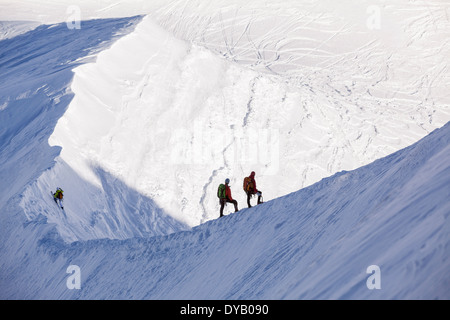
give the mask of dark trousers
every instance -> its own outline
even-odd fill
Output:
[[[250,203],[250,200],[252,196],[253,195],[257,193],[253,193],[250,191],[251,192],[247,192],[247,200],[248,208],[251,208],[252,207]],[[257,204],[259,205],[261,203],[262,197],[260,194],[258,197]]]
[[[230,200],[227,198],[225,199],[220,199],[220,206],[221,204],[220,213],[220,217],[224,216],[223,215],[223,213],[224,207],[227,202],[229,203],[233,203],[235,208],[235,212],[239,211],[238,210],[238,205],[236,200]]]

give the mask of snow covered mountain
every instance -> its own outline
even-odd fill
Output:
[[[143,1],[116,2],[62,1],[57,5],[49,1],[0,4],[1,35],[0,48],[0,170],[1,254],[0,295],[5,298],[340,298],[448,298],[448,251],[448,125],[410,147],[381,160],[372,162],[416,142],[450,120],[448,61],[450,55],[448,6],[439,1],[416,2],[346,1],[338,5],[328,1],[271,1],[261,2]],[[268,203],[218,221],[217,185],[229,176],[240,209],[246,207],[241,180],[253,170]],[[367,290],[365,268],[373,264],[381,266],[383,283],[395,283],[378,291]],[[66,289],[67,265],[80,265],[84,280],[80,292]],[[50,194],[57,186],[65,189],[65,212],[54,205]],[[82,18],[78,27],[68,20]]]
[[[448,256],[449,237],[450,123],[412,146],[354,171],[343,171],[297,192],[198,226],[190,230],[165,236],[119,240],[103,239],[65,243],[54,226],[43,217],[25,223],[20,228],[29,238],[10,239],[8,250],[13,264],[9,265],[2,256],[2,298],[70,299],[448,299],[450,295],[448,270],[450,263]],[[69,276],[66,269],[75,264],[81,272],[80,290],[69,290],[66,283]],[[380,268],[380,289],[369,290],[367,268],[374,265]]]

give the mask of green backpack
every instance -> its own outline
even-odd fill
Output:
[[[227,198],[226,197],[226,188],[224,184],[220,184],[218,188],[218,190],[217,194],[218,198],[223,199]]]

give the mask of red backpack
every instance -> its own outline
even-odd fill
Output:
[[[243,185],[243,189],[245,192],[249,192],[249,191],[254,189],[254,185],[252,180],[251,177],[247,177],[245,178],[244,179]]]

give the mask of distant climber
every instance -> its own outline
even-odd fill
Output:
[[[243,187],[243,188],[247,195],[247,200],[248,208],[251,208],[250,200],[253,195],[258,195],[257,205],[258,204],[262,203],[262,192],[257,189],[256,186],[256,182],[254,178],[255,177],[255,173],[256,172],[252,171],[249,177],[244,178]]]
[[[56,204],[59,204],[60,208],[63,209],[64,209],[63,204],[63,193],[64,191],[60,188],[58,187],[55,193],[53,193],[54,200]]]
[[[232,198],[231,194],[231,190],[228,184],[229,184],[230,180],[228,178],[225,180],[225,184],[220,184],[218,188],[218,192],[217,195],[219,199],[221,207],[220,208],[220,217],[224,216],[223,215],[223,209],[227,202],[229,203],[233,203],[234,204],[235,212],[239,211],[238,210],[238,205],[237,201]]]

